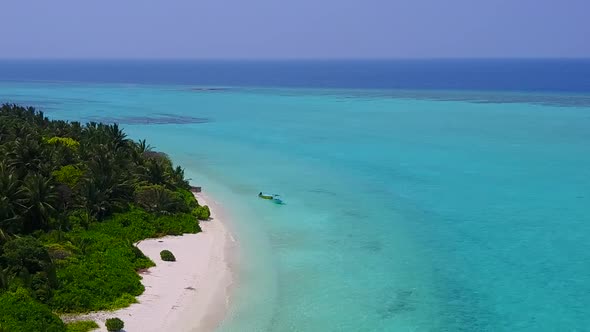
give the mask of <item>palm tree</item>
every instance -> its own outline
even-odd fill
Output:
[[[129,169],[131,177],[134,179],[134,182],[138,183],[145,180],[141,175],[146,173],[146,171],[144,154],[152,151],[152,147],[143,140],[138,140],[140,141],[131,143],[131,158],[129,161],[131,165],[130,165]]]
[[[39,175],[33,175],[26,178],[24,185],[24,204],[27,209],[25,213],[25,231],[29,232],[33,230],[45,228],[48,224],[50,218],[55,211],[55,206],[58,196],[53,185],[51,183],[51,179],[43,177]]]
[[[186,189],[190,189],[190,186],[188,182],[185,178],[184,170],[181,166],[177,166],[175,169],[171,170],[170,175],[171,181],[175,186]]]
[[[41,111],[37,111],[32,107],[28,107],[28,112],[32,115],[34,123],[37,126],[43,128],[47,126],[49,122],[48,118],[43,115],[45,114]]]
[[[156,159],[152,159],[151,161],[147,163],[146,168],[145,180],[146,180],[152,184],[156,184],[167,185],[169,182],[169,175],[167,171],[166,166],[162,161]]]
[[[22,178],[29,172],[38,172],[42,166],[42,158],[43,152],[38,141],[32,138],[30,134],[24,137],[16,139],[8,154],[8,159],[12,168],[18,171],[20,179]]]
[[[110,205],[108,199],[108,197],[105,192],[100,190],[92,179],[84,179],[81,185],[81,190],[82,200],[81,207],[85,209],[87,213],[100,219],[104,214],[105,216],[110,209]]]
[[[175,196],[173,192],[160,185],[154,185],[141,188],[138,189],[136,193],[136,203],[143,208],[148,211],[161,214],[168,214],[181,211],[185,206],[179,197]]]
[[[81,193],[83,198],[83,202],[82,206],[90,213],[100,219],[113,211],[124,207],[126,203],[130,201],[133,195],[133,186],[130,180],[128,171],[117,167],[113,158],[107,154],[99,154],[89,163],[89,167],[86,178],[81,182]]]
[[[24,191],[21,186],[21,184],[16,175],[5,163],[0,163],[0,226],[6,231],[12,233],[16,233],[20,231],[22,227],[22,223],[20,221],[22,217],[22,213],[26,210],[24,203]]]
[[[81,141],[85,141],[87,145],[91,146],[106,145],[110,142],[108,135],[106,135],[103,124],[99,124],[95,122],[88,122],[81,132]]]
[[[120,129],[117,123],[106,126],[105,132],[109,138],[112,145],[115,151],[128,147],[129,141],[126,134]]]
[[[137,151],[141,154],[143,154],[145,152],[152,151],[153,149],[153,147],[147,143],[145,139],[141,140],[140,139],[136,145]]]

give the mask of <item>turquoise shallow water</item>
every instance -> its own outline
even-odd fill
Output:
[[[586,95],[492,93],[277,89],[242,88],[218,90],[194,90],[180,86],[82,84],[0,83],[0,100],[36,105],[54,117],[76,120],[118,120],[134,138],[145,138],[187,168],[188,174],[227,207],[243,252],[238,268],[240,279],[230,313],[220,328],[226,331],[590,331],[590,222],[590,104]],[[281,207],[256,198],[259,190],[283,193],[287,204]]]

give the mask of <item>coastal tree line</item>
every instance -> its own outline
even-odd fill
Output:
[[[144,238],[200,232],[196,219],[209,219],[209,207],[199,205],[192,194],[182,168],[174,165],[166,154],[154,151],[145,141],[136,142],[129,139],[117,124],[86,123],[50,120],[43,113],[32,108],[6,104],[0,107],[0,240],[0,331],[66,331],[67,327],[56,314],[120,308],[131,304],[143,290],[137,271],[154,265],[132,244]]]

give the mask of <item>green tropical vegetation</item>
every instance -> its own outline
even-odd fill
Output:
[[[49,307],[34,299],[27,290],[21,287],[12,292],[3,292],[0,296],[0,325],[2,331],[11,332],[27,332],[36,331],[59,332],[67,330],[64,323],[53,313]]]
[[[200,232],[197,219],[205,220],[211,216],[208,207],[199,205],[192,194],[182,168],[174,165],[166,154],[155,151],[144,141],[134,142],[115,124],[69,122],[60,120],[50,120],[34,108],[14,105],[1,105],[0,111],[0,326],[2,331],[66,331],[66,327],[56,314],[120,308],[135,302],[135,297],[144,291],[137,271],[154,265],[134,244],[145,238]]]
[[[99,326],[96,322],[92,321],[76,321],[78,322],[73,322],[66,324],[66,331],[69,332],[87,332],[99,328]]]
[[[163,250],[160,252],[160,256],[163,261],[175,262],[176,260],[176,259],[172,252],[168,250]]]
[[[198,206],[193,209],[193,215],[197,217],[200,220],[207,220],[209,219],[211,214],[208,206],[204,205],[205,206]]]

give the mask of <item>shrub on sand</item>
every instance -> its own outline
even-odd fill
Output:
[[[160,252],[161,259],[164,261],[169,261],[173,262],[177,260],[176,259],[174,255],[173,255],[171,251],[167,250],[164,250]]]
[[[108,319],[107,319],[105,324],[108,331],[110,332],[114,332],[121,331],[124,327],[124,323],[121,319],[117,318],[110,318]]]

